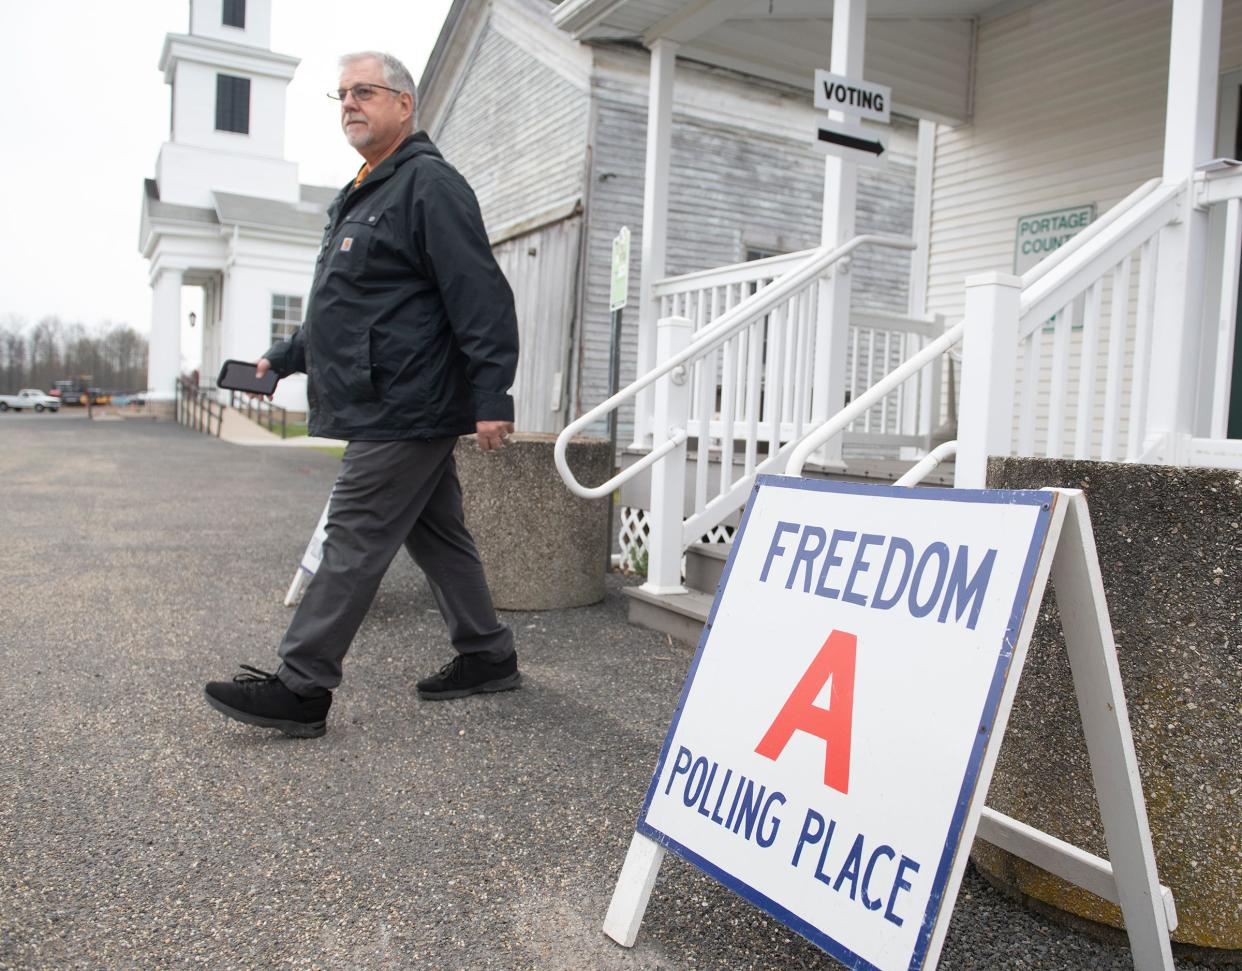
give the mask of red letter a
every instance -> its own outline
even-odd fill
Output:
[[[823,739],[827,745],[823,784],[844,793],[848,792],[854,680],[857,639],[855,634],[834,630],[797,684],[756,749],[756,753],[776,761],[795,731],[802,731]],[[813,703],[831,677],[830,708],[817,708]]]

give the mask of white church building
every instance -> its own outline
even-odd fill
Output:
[[[337,189],[299,184],[297,165],[284,156],[286,90],[299,59],[270,50],[271,0],[197,0],[190,4],[189,32],[166,36],[159,65],[172,90],[170,132],[157,158],[155,178],[144,180],[139,248],[148,262],[152,301],[148,386],[155,400],[171,400],[181,367],[182,286],[202,287],[202,381],[210,384],[224,359],[257,360],[276,337],[285,336],[301,323],[327,207]],[[280,382],[274,403],[296,412],[306,411],[305,376],[298,375]]]

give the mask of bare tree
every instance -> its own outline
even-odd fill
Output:
[[[8,313],[0,317],[0,378],[6,391],[13,392],[19,390],[18,385],[24,380],[26,372],[26,344],[24,333],[27,325],[25,319],[16,314]]]
[[[91,329],[79,322],[65,323],[55,316],[44,317],[32,328],[18,314],[0,314],[0,392],[13,393],[24,387],[51,389],[57,380],[87,378],[90,386],[109,391],[131,391],[146,388],[147,339],[125,324],[106,322],[102,327]]]

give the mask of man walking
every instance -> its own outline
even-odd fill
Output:
[[[392,559],[403,544],[426,575],[458,655],[436,674],[417,683],[418,694],[428,701],[515,688],[520,680],[511,631],[497,619],[475,545],[465,526],[452,451],[459,435],[475,432],[481,449],[500,449],[513,429],[512,383],[517,362],[517,327],[511,290],[493,257],[475,196],[461,175],[445,161],[424,132],[415,132],[416,88],[406,68],[390,55],[367,51],[342,58],[338,98],[345,137],[365,160],[357,176],[331,203],[304,324],[289,340],[276,343],[258,363],[257,372],[308,374],[309,433],[349,440],[330,501],[323,556],[278,650],[281,663],[274,675],[249,667],[232,681],[208,683],[206,701],[229,717],[304,738],[322,735],[341,663]]]

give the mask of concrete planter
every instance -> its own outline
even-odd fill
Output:
[[[496,606],[501,609],[536,610],[582,606],[602,600],[608,550],[607,521],[608,499],[584,500],[568,492],[553,463],[554,434],[516,433],[503,450],[483,452],[472,437],[461,438],[454,453],[464,493],[465,519],[478,545]],[[587,485],[599,485],[612,475],[612,459],[607,439],[582,438],[571,441],[566,458],[579,481]]]
[[[1173,891],[1180,921],[1173,940],[1197,947],[1242,952],[1242,645],[1242,475],[1230,471],[1051,460],[992,459],[988,486],[1009,488],[1076,487],[1086,491],[1102,569],[1160,876]],[[1055,603],[1049,595],[1041,612],[988,799],[990,806],[1107,858],[1104,841]],[[1078,917],[1120,927],[1120,910],[980,840],[971,856],[989,878],[1033,900]]]

